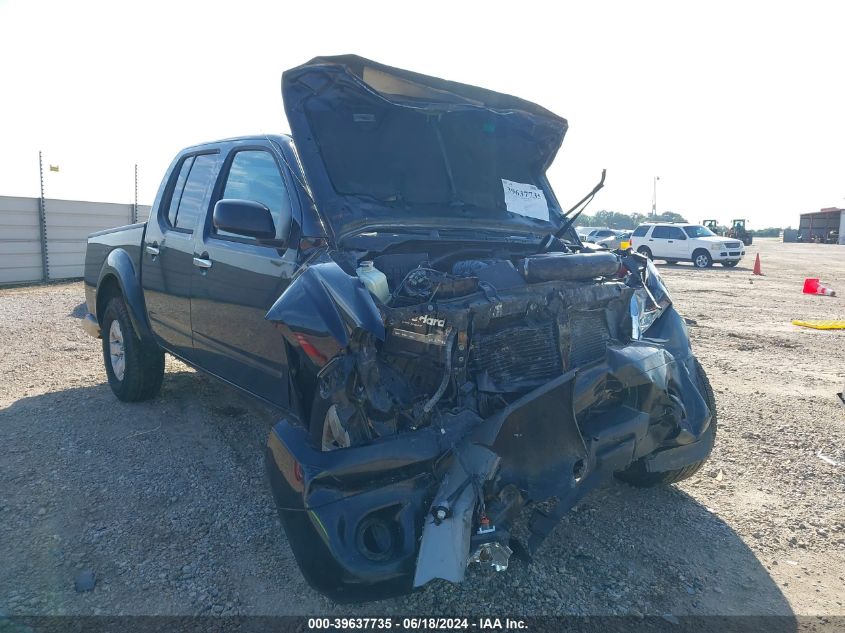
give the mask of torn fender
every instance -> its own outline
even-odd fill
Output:
[[[380,340],[385,339],[385,327],[380,313],[372,296],[356,276],[347,274],[336,262],[327,260],[305,267],[268,311],[266,319],[279,325],[285,338],[295,346],[302,345],[302,336],[306,338],[326,361],[334,356],[349,344],[353,332],[358,329],[368,332]]]

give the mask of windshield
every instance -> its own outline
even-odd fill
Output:
[[[690,238],[695,238],[713,236],[715,235],[711,230],[703,226],[697,225],[693,226],[688,226],[684,227],[684,230]]]

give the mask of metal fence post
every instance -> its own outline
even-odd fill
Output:
[[[137,201],[138,197],[138,167],[137,162],[134,166],[134,200],[132,214],[132,223],[134,224],[138,222],[138,205]]]
[[[46,211],[42,157],[42,152],[39,151],[40,194],[39,207],[39,219],[42,269],[42,282],[48,282],[49,278],[47,241],[46,218]]]

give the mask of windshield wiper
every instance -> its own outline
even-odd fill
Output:
[[[562,237],[572,226],[576,220],[589,204],[597,193],[603,188],[607,169],[603,169],[599,183],[583,198],[571,208],[563,214],[564,221],[561,227],[556,231],[547,235],[542,241],[540,245],[540,252],[547,252],[554,242]]]

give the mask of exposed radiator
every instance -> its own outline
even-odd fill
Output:
[[[604,357],[607,343],[610,337],[607,325],[605,310],[592,310],[583,312],[571,312],[570,323],[571,332],[569,362],[568,367],[573,368],[588,364]]]
[[[473,360],[477,371],[485,372],[497,384],[503,387],[520,383],[541,382],[559,375],[562,371],[555,330],[555,326],[551,321],[539,324],[521,325],[505,328],[493,333],[476,335],[473,340]]]

